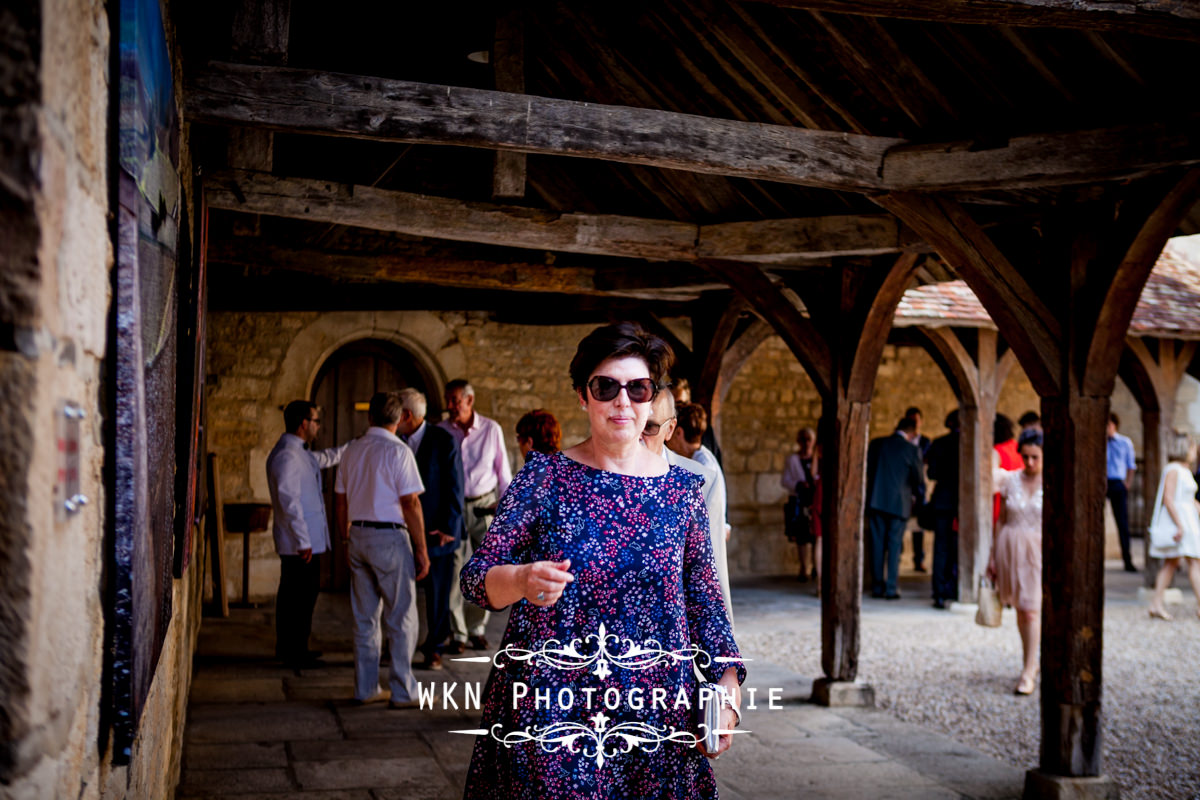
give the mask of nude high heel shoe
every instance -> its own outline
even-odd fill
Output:
[[[1164,611],[1163,611],[1152,608],[1148,610],[1149,618],[1167,621],[1171,621],[1173,617]],[[1198,615],[1200,615],[1200,611],[1198,611]]]

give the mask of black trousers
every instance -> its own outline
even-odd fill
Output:
[[[931,581],[932,585],[932,595],[935,600],[948,601],[958,599],[958,535],[954,527],[955,516],[953,512],[936,512],[934,520],[934,534],[933,557]]]
[[[427,659],[434,653],[438,652],[438,648],[451,634],[450,615],[450,597],[452,584],[458,577],[454,571],[455,552],[431,557],[429,575],[419,583],[425,592],[427,616],[427,635],[421,650]]]
[[[276,625],[276,657],[286,661],[306,658],[313,614],[320,586],[320,554],[314,554],[309,562],[305,563],[302,557],[297,555],[280,555],[281,566],[279,587],[277,592],[275,617]]]
[[[1110,501],[1118,530],[1122,555],[1125,565],[1131,566],[1133,562],[1131,556],[1131,537],[1128,520],[1128,490],[1123,480],[1109,478],[1107,482],[1107,496]]]

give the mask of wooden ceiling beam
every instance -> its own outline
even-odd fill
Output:
[[[727,288],[699,268],[676,264],[599,267],[562,266],[528,262],[496,261],[445,254],[363,253],[277,246],[244,237],[210,240],[207,259],[210,263],[316,275],[344,283],[403,284],[426,284],[458,289],[592,296],[629,297],[658,300],[687,301],[697,299],[703,291]]]
[[[997,143],[964,142],[915,145],[900,139],[725,120],[652,109],[640,109],[308,70],[212,63],[190,83],[185,97],[191,122],[251,126],[297,133],[464,146],[599,159],[855,192],[959,190],[984,189],[1005,190],[1124,179],[1172,166],[1200,164],[1200,114],[1171,123],[1148,123],[1101,130],[1023,136]]]
[[[1090,31],[1118,31],[1155,37],[1195,41],[1200,39],[1200,8],[1188,0],[1008,0],[856,0],[759,0],[779,7],[855,15],[951,23],[1063,28]]]
[[[290,178],[245,171],[223,171],[207,177],[204,185],[209,208],[338,224],[425,237],[529,249],[641,259],[690,262],[703,258],[778,263],[800,263],[835,256],[910,252],[928,249],[917,236],[887,214],[853,215],[744,222],[699,226],[684,222],[611,215],[554,212],[523,207],[457,200],[312,179]]]

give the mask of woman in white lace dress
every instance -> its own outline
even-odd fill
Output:
[[[1028,430],[1022,433],[1018,441],[1018,451],[1023,463],[1023,469],[1009,471],[997,470],[996,489],[1001,499],[1001,511],[989,561],[988,574],[995,584],[1002,602],[1015,608],[1023,649],[1024,667],[1014,691],[1020,695],[1030,695],[1034,690],[1038,673],[1041,629],[1042,577],[1043,438],[1040,430]]]
[[[1167,451],[1169,462],[1163,472],[1152,518],[1151,529],[1163,526],[1173,533],[1167,546],[1152,541],[1150,555],[1164,560],[1155,582],[1155,591],[1149,611],[1150,617],[1165,620],[1171,619],[1164,606],[1165,591],[1172,581],[1182,559],[1187,561],[1189,579],[1196,597],[1200,599],[1200,502],[1196,500],[1197,484],[1190,470],[1196,461],[1197,447],[1187,434],[1176,430],[1168,436]]]

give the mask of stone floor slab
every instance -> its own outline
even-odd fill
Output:
[[[384,738],[364,738],[335,741],[296,741],[289,744],[290,755],[294,761],[325,761],[358,759],[432,757],[434,752],[427,742],[416,732],[398,734]]]
[[[248,768],[250,769],[192,770],[185,770],[178,794],[179,797],[191,797],[208,793],[261,792],[265,791],[286,792],[294,788],[287,769],[275,768]]]
[[[188,702],[199,704],[222,703],[242,703],[246,702],[257,703],[280,702],[286,700],[283,678],[251,678],[234,681],[206,677],[193,680]]]
[[[190,743],[251,742],[278,742],[301,739],[337,739],[343,737],[334,713],[328,708],[298,707],[294,704],[260,705],[247,704],[234,706],[195,706],[190,708],[185,740]]]
[[[222,769],[239,769],[257,767],[288,767],[288,757],[284,743],[249,743],[229,744],[225,743],[209,744],[193,743],[185,749],[183,766],[185,770]]]
[[[428,757],[377,759],[352,759],[324,762],[297,762],[294,767],[297,780],[303,789],[394,788],[413,790],[423,787],[433,788],[440,793],[449,789],[450,785],[443,776],[435,759]]]

